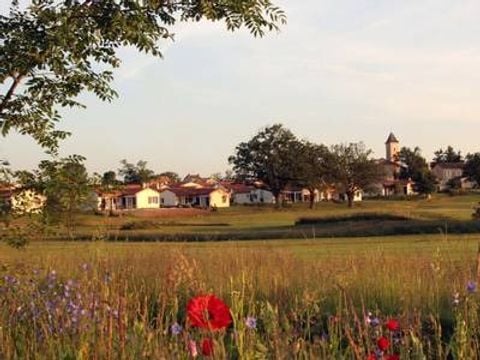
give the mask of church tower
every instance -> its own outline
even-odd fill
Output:
[[[386,146],[386,159],[391,162],[398,162],[397,155],[399,154],[400,148],[400,144],[395,135],[391,132],[388,137],[385,144]]]

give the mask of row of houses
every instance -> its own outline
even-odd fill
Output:
[[[108,191],[96,191],[96,197],[99,210],[120,210],[143,209],[151,209],[163,207],[187,207],[218,208],[229,207],[231,198],[230,193],[221,187],[192,187],[186,186],[170,187],[170,186],[160,189],[146,185],[126,185],[122,190]]]
[[[232,204],[246,205],[267,204],[275,204],[275,198],[272,192],[260,182],[249,184],[207,179],[196,176],[196,179],[187,179],[180,183],[169,184],[154,180],[147,184],[139,184],[127,185],[118,190],[108,191],[96,191],[96,200],[99,210],[105,211],[114,210],[149,209],[164,207],[185,207],[218,208],[228,207]],[[288,188],[282,193],[284,201],[292,203],[310,202],[310,191],[302,188]],[[333,189],[326,191],[315,190],[314,195],[314,202],[333,200],[344,201],[344,197]],[[356,194],[355,201],[362,201],[362,191]]]
[[[198,175],[187,175],[181,182],[175,183],[164,175],[145,184],[135,184],[123,186],[117,189],[102,190],[98,189],[93,192],[92,196],[98,210],[105,211],[116,210],[149,209],[164,207],[185,207],[218,208],[228,207],[232,204],[249,205],[275,203],[275,198],[272,192],[261,182],[255,182],[250,184],[216,180],[211,178],[204,178]],[[355,194],[354,201],[362,201],[363,196],[372,196],[415,195],[414,182],[410,180],[399,179],[399,175],[403,166],[397,158],[400,151],[400,143],[394,134],[390,133],[385,143],[386,147],[386,157],[375,161],[383,168],[383,178],[369,189],[359,191]],[[20,187],[8,186],[0,189],[0,199],[18,209],[29,212],[41,210],[46,199],[31,191],[23,191]],[[282,199],[289,203],[297,203],[310,202],[313,195],[313,202],[328,201],[346,201],[345,195],[333,187],[321,190],[315,190],[312,195],[308,189],[291,187],[284,190]],[[442,163],[432,164],[432,171],[438,180],[438,191],[446,190],[452,181],[458,181],[461,188],[467,189],[472,188],[473,184],[462,177],[464,163]]]

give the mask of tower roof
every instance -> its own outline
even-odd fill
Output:
[[[386,144],[391,143],[399,143],[398,139],[397,139],[393,133],[394,132],[391,132],[388,137],[386,141]]]

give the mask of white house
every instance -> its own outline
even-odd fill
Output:
[[[123,189],[119,201],[118,207],[124,209],[145,209],[160,208],[160,193],[154,189],[148,188],[144,188],[140,185],[131,185]]]
[[[0,189],[0,197],[5,202],[10,205],[13,211],[19,214],[32,213],[36,213],[41,212],[44,206],[46,201],[46,197],[32,190],[27,189],[23,189],[19,187],[15,186],[8,186]]]
[[[256,187],[252,185],[238,184],[230,184],[229,187],[231,191],[232,195],[232,202],[236,204],[246,205],[257,204],[271,204],[275,203],[275,199],[271,191],[261,188]]]
[[[171,188],[163,190],[160,194],[160,202],[161,206],[169,207],[180,206],[195,206],[207,208],[209,207],[218,208],[230,207],[230,194],[222,188],[193,188],[183,187],[181,188]]]

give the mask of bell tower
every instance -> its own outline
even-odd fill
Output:
[[[388,137],[385,143],[386,147],[386,158],[388,161],[396,163],[398,160],[397,156],[398,156],[400,149],[400,144],[395,135],[391,132]]]

